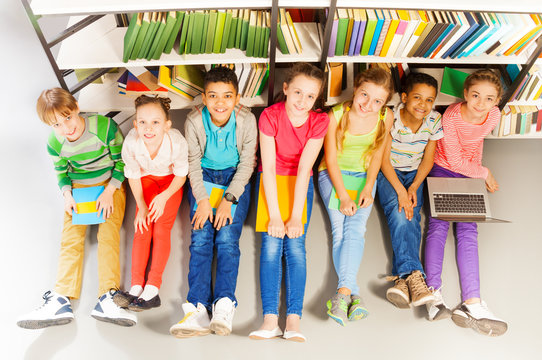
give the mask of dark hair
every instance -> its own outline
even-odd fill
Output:
[[[227,84],[231,84],[235,88],[235,92],[238,93],[238,81],[236,73],[232,69],[222,66],[218,66],[211,69],[205,74],[203,84],[204,92],[206,91],[209,83],[213,83],[222,82]]]
[[[288,68],[284,82],[288,85],[299,75],[303,75],[307,77],[312,79],[319,80],[321,84],[320,89],[317,100],[316,100],[313,108],[321,108],[323,104],[322,105],[321,97],[324,87],[325,89],[326,78],[324,72],[319,68],[311,64],[304,62],[299,62]],[[283,92],[281,85],[280,92],[274,98],[275,103],[285,101],[286,97]]]
[[[137,112],[138,107],[148,104],[155,104],[160,106],[164,112],[166,116],[166,119],[169,120],[169,114],[171,99],[166,97],[162,97],[156,96],[153,97],[145,95],[140,95],[140,96],[136,98],[134,102],[136,111]]]
[[[420,72],[411,72],[406,78],[404,87],[403,92],[407,94],[413,89],[415,85],[420,84],[424,84],[435,88],[435,91],[438,92],[438,83],[436,79],[432,76],[428,74]]]

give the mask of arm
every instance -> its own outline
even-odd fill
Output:
[[[260,144],[262,167],[262,175],[264,190],[270,218],[268,226],[268,234],[274,237],[283,238],[285,234],[285,227],[280,214],[277,191],[276,176],[276,150],[274,137],[266,135],[260,131]]]
[[[334,188],[340,201],[340,212],[348,216],[354,215],[357,210],[357,206],[354,201],[348,194],[343,182],[342,175],[337,160],[337,148],[336,139],[337,121],[332,110],[328,114],[330,120],[328,130],[324,139],[324,156],[328,172]]]
[[[303,210],[307,195],[308,186],[310,178],[310,172],[325,139],[309,139],[306,144],[301,155],[298,167],[296,182],[295,186],[293,207],[291,216],[285,226],[286,235],[290,238],[296,238],[302,235],[303,231],[303,225],[301,221]]]

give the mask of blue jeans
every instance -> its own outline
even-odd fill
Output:
[[[421,237],[421,228],[420,224],[421,218],[420,211],[423,204],[423,192],[424,182],[420,185],[416,192],[417,198],[417,204],[413,210],[413,217],[411,221],[406,218],[404,210],[398,212],[398,197],[396,191],[381,171],[378,176],[378,194],[380,203],[385,213],[390,231],[393,254],[393,263],[392,274],[402,277],[408,275],[414,271],[418,270],[424,273],[419,257]],[[404,172],[399,170],[395,170],[396,174],[400,181],[407,190],[414,180],[418,170]]]
[[[352,294],[359,295],[359,287],[357,284],[357,275],[364,251],[366,224],[372,208],[372,203],[369,207],[363,208],[359,208],[353,216],[346,216],[339,211],[328,207],[333,186],[327,170],[319,171],[319,180],[318,178],[320,192],[331,223],[333,243],[332,250],[332,256],[334,265],[338,278],[338,284],[337,288],[347,288],[351,290]],[[366,173],[362,172],[342,171],[343,174],[358,177],[366,177]],[[374,197],[376,189],[376,185],[372,191],[372,196]]]
[[[283,239],[271,236],[266,232],[262,232],[262,243],[260,259],[260,282],[263,314],[273,314],[278,315],[283,263],[282,259],[284,256],[285,268],[285,279],[286,297],[287,315],[293,314],[302,315],[303,303],[306,279],[306,261],[305,240],[311,214],[312,208],[314,190],[312,176],[310,179],[307,194],[307,222],[304,227],[304,234],[297,238],[291,239],[286,236]],[[259,173],[257,179],[258,194],[261,173]]]
[[[191,238],[188,280],[189,286],[187,301],[194,304],[200,303],[210,310],[212,303],[224,296],[236,302],[235,294],[240,254],[239,241],[244,221],[247,215],[250,199],[250,186],[249,182],[239,200],[233,219],[233,223],[225,226],[217,231],[208,219],[201,230],[191,230]],[[203,180],[214,183],[227,186],[233,178],[237,169],[232,167],[222,170],[203,168]],[[189,186],[188,196],[190,204],[190,219],[192,220],[195,214],[194,205],[196,201]],[[214,291],[212,289],[212,264],[215,247],[217,252],[216,273]]]

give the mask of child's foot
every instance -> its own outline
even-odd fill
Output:
[[[210,329],[218,335],[225,336],[230,334],[232,330],[233,317],[236,309],[235,305],[236,303],[227,297],[223,297],[213,304],[212,311],[212,319],[210,323]]]
[[[426,304],[426,306],[428,313],[428,320],[432,321],[446,319],[451,317],[452,313],[445,303],[440,289],[432,291],[434,297],[434,301]]]
[[[286,326],[285,331],[283,335],[283,338],[290,341],[299,342],[305,342],[306,338],[300,331],[300,316],[297,314],[291,314],[287,316],[286,322]]]
[[[133,301],[139,297],[134,295],[133,295],[126,291],[123,291],[119,289],[115,289],[115,291],[113,294],[113,300],[115,304],[122,308],[127,308],[130,304]]]
[[[405,279],[399,277],[395,277],[395,285],[387,290],[386,294],[386,298],[393,304],[398,308],[405,309],[410,307],[410,298],[408,286]]]
[[[479,303],[469,304],[464,303],[457,309],[453,311],[452,318],[455,324],[461,327],[469,327],[484,335],[493,336],[498,336],[504,334],[507,330],[507,323],[504,321],[498,318],[488,309],[487,305],[483,300]]]
[[[348,318],[348,310],[351,299],[350,295],[346,295],[337,293],[331,297],[331,299],[327,301],[327,306],[328,310],[327,312],[328,316],[334,320],[341,325],[344,326],[346,325]]]
[[[98,320],[111,323],[118,325],[127,327],[134,326],[137,322],[137,317],[124,309],[118,306],[113,300],[113,295],[114,291],[112,290],[103,294],[99,299],[95,307],[91,312],[91,316]]]
[[[423,274],[418,270],[411,273],[406,279],[407,284],[410,292],[410,299],[413,306],[420,306],[428,303],[433,301],[434,297],[432,293],[428,288],[425,281]]]
[[[348,320],[353,321],[360,320],[368,316],[369,313],[367,309],[364,305],[360,296],[358,295],[351,295],[351,300],[350,305],[348,309]]]
[[[211,334],[209,316],[206,308],[199,302],[195,307],[192,303],[186,302],[182,306],[185,316],[178,323],[173,325],[170,329],[170,333],[177,338],[186,338],[196,336]]]
[[[161,306],[161,300],[158,294],[152,298],[150,300],[146,300],[140,297],[135,299],[128,305],[128,309],[132,311],[138,312]]]
[[[73,321],[74,317],[69,298],[66,297],[51,291],[48,291],[42,296],[45,301],[43,305],[35,310],[18,318],[17,325],[23,328],[30,329],[39,329],[51,326],[68,324]]]

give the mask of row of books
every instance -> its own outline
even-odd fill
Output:
[[[279,17],[277,27],[277,43],[280,50],[283,54],[302,54],[302,47],[290,13],[291,12],[281,8],[279,10]]]
[[[537,65],[533,65],[518,87],[515,93],[511,97],[510,101],[534,101],[542,98],[542,76],[540,73],[540,69]],[[515,64],[509,64],[506,68],[512,80],[514,80],[520,71],[520,67]]]
[[[241,63],[239,64],[221,64],[211,65],[211,67],[220,66],[225,66],[230,68],[235,71],[238,79],[238,93],[245,98],[252,98],[261,95],[266,87],[269,75],[269,65],[260,63]]]
[[[348,9],[340,8],[335,11],[328,57],[346,55],[352,56],[411,57],[438,58],[459,58],[469,56],[477,56],[485,53],[496,56],[518,55],[530,47],[542,33],[542,14],[514,14],[459,11],[391,10],[383,9]]]
[[[494,129],[493,134],[494,136],[499,137],[514,135],[527,135],[542,134],[542,106],[518,106],[508,105],[503,108],[501,120],[498,126]]]

